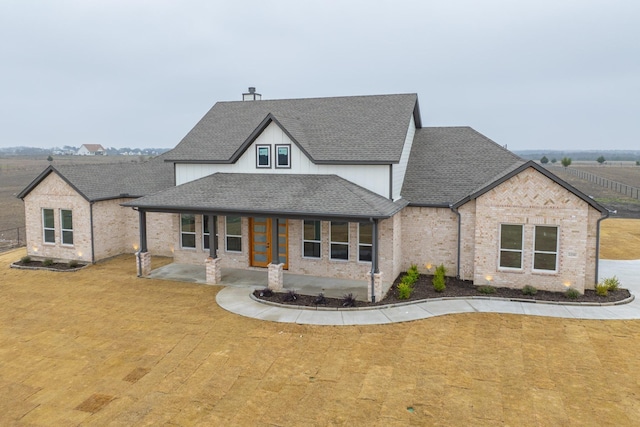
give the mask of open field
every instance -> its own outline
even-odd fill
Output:
[[[572,165],[571,167],[586,171],[604,178],[622,183],[631,186],[640,187],[640,166],[613,166],[604,164],[606,165],[589,165],[585,166],[581,165]]]
[[[636,425],[640,415],[640,321],[587,321],[512,315],[469,313],[382,326],[326,327],[266,322],[235,316],[214,304],[219,287],[135,278],[134,256],[122,256],[75,273],[38,272],[9,269],[8,262],[21,258],[22,249],[0,255],[0,425],[239,425],[360,425],[399,426],[412,425],[535,426]]]

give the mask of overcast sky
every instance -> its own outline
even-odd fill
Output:
[[[255,86],[264,99],[276,99],[417,92],[424,126],[470,126],[509,149],[640,149],[640,0],[532,0],[346,1],[78,0],[35,1],[1,0],[0,13],[0,147],[20,145],[46,147],[92,143],[118,147],[174,147],[216,101],[240,100],[248,86]]]

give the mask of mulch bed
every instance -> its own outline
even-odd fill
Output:
[[[400,274],[383,300],[372,303],[358,300],[355,304],[356,307],[371,307],[390,304],[405,303],[411,301],[450,297],[469,297],[474,296],[523,300],[556,302],[565,303],[608,303],[620,301],[630,297],[628,289],[619,289],[615,291],[610,291],[606,297],[597,295],[594,290],[585,290],[584,295],[580,295],[574,299],[570,299],[562,292],[554,292],[538,290],[535,295],[524,295],[521,289],[495,288],[495,293],[488,294],[480,292],[473,282],[449,277],[446,278],[446,289],[442,292],[436,292],[432,286],[432,275],[421,275],[414,286],[414,290],[409,299],[398,299],[397,285],[402,277]],[[288,293],[274,293],[270,296],[262,295],[262,290],[255,290],[254,296],[260,299],[277,303],[301,306],[338,308],[345,307],[343,299],[325,298],[322,303],[318,303],[318,296],[297,295],[297,299],[287,301]]]
[[[54,271],[73,271],[78,270],[86,266],[88,264],[79,263],[75,266],[71,266],[67,263],[63,263],[55,262],[49,265],[45,265],[43,261],[32,260],[28,262],[18,261],[11,264],[11,267],[17,268],[32,269],[38,269]]]

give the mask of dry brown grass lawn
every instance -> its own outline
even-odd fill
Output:
[[[0,254],[0,425],[227,425],[361,425],[398,426],[413,425],[534,426],[637,425],[640,415],[640,321],[585,321],[513,315],[467,313],[392,325],[340,327],[309,326],[258,321],[228,313],[214,303],[219,287],[135,278],[134,257],[125,255],[74,273],[56,273],[8,269],[8,263],[21,257],[23,250]]]
[[[601,250],[600,254],[602,259],[631,260],[640,259],[640,219],[617,219],[607,219],[601,222]]]

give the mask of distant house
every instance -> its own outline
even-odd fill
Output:
[[[77,155],[105,155],[107,154],[105,149],[99,144],[83,144],[78,150],[76,154]]]
[[[268,269],[268,286],[281,287],[283,272],[358,280],[369,300],[382,298],[399,274],[415,263],[424,273],[443,263],[449,274],[482,285],[518,288],[528,285],[560,292],[571,286],[581,292],[597,283],[599,224],[607,216],[606,209],[536,163],[526,161],[469,127],[423,127],[416,93],[392,95],[270,100],[245,95],[246,101],[216,103],[174,149],[143,164],[50,166],[19,195],[25,204],[29,256],[94,261],[122,253],[135,253],[139,276],[149,275],[151,254],[169,256],[176,262],[205,265],[207,282],[220,283],[221,268]]]

